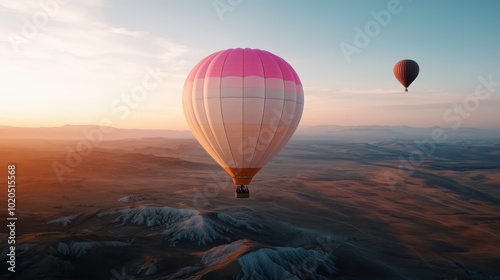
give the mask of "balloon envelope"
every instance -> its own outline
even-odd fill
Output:
[[[186,119],[195,137],[203,147],[232,178],[235,184],[249,184],[255,174],[284,147],[298,126],[302,113],[304,101],[303,87],[298,76],[292,67],[280,57],[263,50],[237,48],[217,52],[201,60],[191,71],[186,80],[183,93],[183,108]]]
[[[405,87],[405,91],[409,91],[407,89],[414,80],[415,80],[419,73],[419,65],[414,61],[409,59],[405,59],[405,60],[398,61],[395,65],[393,71],[395,76],[401,84]]]

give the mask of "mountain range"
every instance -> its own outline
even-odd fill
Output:
[[[372,125],[354,126],[322,125],[317,126],[299,126],[294,136],[295,139],[308,139],[313,138],[335,140],[376,140],[399,139],[424,139],[431,138],[434,131],[439,131],[449,139],[458,140],[490,139],[495,140],[500,139],[500,129],[460,128],[442,128],[437,126],[433,127],[422,128],[407,126],[376,126]],[[185,130],[140,129],[106,128],[102,128],[96,125],[67,125],[59,127],[22,127],[0,126],[0,133],[3,139],[30,139],[75,140],[101,136],[102,134],[103,140],[112,140],[134,138],[143,138],[158,137],[174,139],[184,139],[193,138],[192,132]]]

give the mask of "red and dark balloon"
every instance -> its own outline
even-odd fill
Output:
[[[409,59],[405,59],[400,61],[395,64],[393,71],[395,76],[401,84],[405,87],[405,90],[407,93],[409,85],[415,80],[419,73],[419,65],[414,61]]]

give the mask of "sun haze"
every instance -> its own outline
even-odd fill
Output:
[[[81,2],[51,1],[12,1],[0,4],[1,22],[0,66],[1,82],[0,125],[15,126],[61,126],[67,124],[98,124],[104,119],[121,128],[174,129],[187,129],[181,105],[182,90],[187,74],[196,63],[211,53],[227,48],[246,47],[268,50],[289,61],[301,78],[305,92],[305,106],[301,125],[407,125],[421,127],[461,125],[465,127],[500,128],[498,120],[500,68],[500,57],[497,52],[500,36],[496,29],[500,22],[497,14],[500,4],[494,1],[474,3],[404,1],[334,2],[325,1],[312,3],[281,1],[266,2],[246,1],[218,1],[201,3],[190,1],[163,2],[105,1],[92,0]],[[417,61],[422,69],[407,94],[392,74],[392,67],[397,61],[407,58]],[[486,98],[479,98],[474,95],[478,88]]]

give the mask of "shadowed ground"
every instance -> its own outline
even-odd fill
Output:
[[[500,260],[500,141],[460,141],[437,144],[431,153],[409,167],[401,165],[401,159],[407,159],[419,147],[411,141],[372,141],[364,143],[321,141],[293,141],[255,177],[250,187],[251,198],[235,200],[234,188],[229,179],[194,140],[153,138],[104,141],[58,180],[52,166],[55,161],[66,165],[67,147],[77,150],[78,141],[32,140],[0,140],[1,165],[17,164],[17,251],[16,279],[52,279],[57,277],[83,279],[118,279],[124,275],[142,279],[156,279],[164,277],[202,279],[259,279],[274,262],[277,266],[270,278],[289,279],[293,276],[305,279],[410,279],[483,279],[488,275],[498,275]],[[1,276],[8,276],[5,255],[3,251]],[[388,174],[398,179],[389,183]],[[5,223],[6,211],[2,210],[1,216]],[[3,237],[1,249],[7,246]]]

